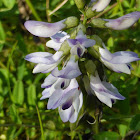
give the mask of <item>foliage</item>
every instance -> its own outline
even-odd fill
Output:
[[[111,109],[104,105],[101,106],[101,112],[96,111],[100,114],[100,123],[96,125],[97,118],[91,112],[87,115],[88,110],[81,110],[79,120],[76,124],[63,123],[58,114],[57,110],[47,110],[46,107],[47,101],[40,101],[41,94],[42,90],[40,86],[47,74],[32,75],[33,64],[24,61],[24,56],[32,52],[41,51],[48,51],[53,52],[53,50],[49,49],[45,46],[47,39],[44,39],[33,36],[26,31],[23,24],[28,19],[37,20],[41,19],[47,22],[47,18],[53,22],[58,21],[72,15],[77,16],[79,13],[73,0],[69,0],[66,4],[50,16],[48,14],[56,8],[63,0],[56,0],[50,1],[50,5],[49,9],[46,9],[46,1],[42,0],[31,0],[33,1],[25,0],[0,0],[0,74],[0,139],[4,140],[6,139],[10,140],[17,139],[41,139],[41,131],[38,113],[40,114],[44,131],[44,140],[53,139],[90,139],[101,140],[105,139],[110,140],[116,140],[120,139],[131,140],[140,140],[139,132],[140,128],[140,82],[139,84],[140,76],[140,62],[136,62],[132,64],[134,69],[131,75],[113,73],[108,70],[106,72],[109,81],[116,86],[122,95],[126,97],[126,100],[117,102]],[[140,52],[140,20],[132,28],[122,31],[111,31],[107,29],[103,29],[101,30],[95,29],[94,32],[101,37],[106,44],[110,51],[129,50],[133,51],[139,54]],[[108,12],[103,15],[102,17],[116,18],[127,13],[140,10],[140,2],[133,0],[124,0],[122,3],[118,0],[118,4]],[[95,108],[91,104],[90,108]],[[98,132],[95,136],[93,132]],[[39,109],[39,113],[37,110],[36,105]],[[110,4],[114,4],[113,0]]]

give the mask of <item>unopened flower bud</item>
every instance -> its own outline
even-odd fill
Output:
[[[68,17],[64,22],[64,23],[66,26],[66,28],[71,28],[77,26],[79,23],[79,21],[77,17],[71,16],[73,17]]]
[[[78,8],[79,9],[83,9],[85,5],[86,1],[84,0],[75,0],[75,3]]]
[[[86,11],[86,17],[88,18],[92,18],[94,16],[96,12],[92,11],[92,7],[89,7]]]

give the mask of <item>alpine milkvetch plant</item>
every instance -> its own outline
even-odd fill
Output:
[[[121,51],[113,53],[109,52],[105,46],[101,38],[94,33],[88,31],[93,28],[107,28],[111,29],[118,30],[126,29],[134,24],[140,17],[140,12],[133,12],[116,19],[109,19],[91,18],[99,12],[104,10],[109,4],[112,0],[91,0],[91,2],[87,2],[84,0],[75,0],[75,3],[82,14],[84,19],[80,21],[77,17],[69,17],[60,21],[54,23],[50,23],[30,20],[25,22],[25,28],[32,34],[36,36],[43,37],[49,37],[52,39],[46,42],[46,46],[54,49],[55,53],[43,52],[36,52],[29,54],[25,57],[26,60],[36,64],[33,70],[33,73],[49,73],[41,86],[44,90],[43,89],[41,100],[48,98],[47,109],[54,109],[58,108],[59,114],[63,122],[68,122],[68,121],[72,123],[76,122],[79,113],[85,110],[86,102],[84,102],[87,96],[92,96],[97,100],[105,104],[111,108],[113,103],[116,100],[123,100],[126,98],[120,94],[116,87],[102,78],[106,76],[104,71],[106,67],[102,67],[102,63],[103,64],[110,69],[116,72],[130,74],[132,69],[130,62],[136,61],[140,60],[138,56],[135,52],[127,51]],[[83,102],[85,103],[83,107]],[[81,118],[80,116],[78,120]]]

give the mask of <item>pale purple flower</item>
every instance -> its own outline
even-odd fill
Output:
[[[38,63],[37,64],[33,70],[33,73],[37,73],[41,72],[43,73],[47,73],[51,71],[60,63],[63,58],[63,52],[61,51],[56,52],[55,54],[53,54],[46,52],[38,52],[32,53],[26,56],[25,59],[26,60],[34,63]]]
[[[78,33],[78,34],[75,39],[67,39],[67,41],[69,45],[71,48],[71,54],[74,55],[78,55],[76,56],[80,57],[84,54],[85,50],[85,48],[91,47],[91,46],[95,45],[95,40],[89,39],[87,39],[86,35],[84,35],[82,30],[81,29]]]
[[[132,69],[130,64],[129,63],[131,62],[140,60],[140,58],[137,57],[139,56],[135,53],[130,51],[120,51],[112,54],[112,53],[108,51],[104,44],[103,45],[104,48],[99,48],[99,52],[101,56],[100,60],[101,58],[101,60],[104,64],[105,65],[110,69],[116,72],[121,73],[123,72],[124,73],[130,74],[131,73],[131,69]]]
[[[97,3],[92,7],[92,11],[96,10],[96,12],[100,12],[104,10],[109,4],[111,0],[97,0]]]
[[[49,98],[47,108],[50,109],[54,109],[59,108],[59,113],[62,120],[64,122],[71,121],[69,122],[74,123],[77,119],[78,114],[82,106],[83,101],[83,97],[82,93],[79,88],[79,86],[76,80],[77,79],[67,79],[54,77],[50,74],[44,81],[44,82],[42,85],[43,88],[45,88],[42,94],[41,100],[44,99]]]
[[[26,21],[24,25],[27,30],[32,34],[36,36],[43,37],[50,37],[56,34],[57,32],[66,27],[66,25],[64,23],[66,19],[60,21],[59,22],[51,23],[36,21],[31,21],[33,20]]]
[[[115,87],[111,84],[100,80],[99,76],[96,70],[95,75],[96,76],[91,75],[90,78],[90,85],[95,94],[100,101],[107,105],[107,106],[112,107],[112,98],[113,100],[115,99],[119,100],[123,100],[126,98],[122,96],[118,91],[116,87]]]
[[[56,77],[64,78],[68,79],[72,79],[77,77],[82,74],[80,71],[78,64],[78,61],[75,62],[75,57],[73,56],[71,56],[70,60],[66,63],[67,64],[63,66],[62,70],[58,70],[58,67],[57,67],[53,70],[51,74]]]
[[[116,19],[103,19],[108,22],[104,24],[106,25],[105,26],[112,29],[117,30],[121,30],[126,29],[133,25],[137,20],[138,22],[138,20],[140,17],[140,12],[136,11],[137,12],[133,12],[125,15]]]
[[[70,37],[66,32],[59,31],[59,32],[52,36],[51,35],[51,40],[49,40],[46,44],[46,46],[52,48],[56,51],[58,51],[60,48],[62,44],[66,39]]]
[[[77,92],[77,94],[74,94],[76,95],[69,100],[65,102],[67,103],[62,104],[64,105],[59,106],[59,114],[61,118],[62,121],[64,122],[71,121],[69,122],[73,123],[77,120],[78,114],[82,106],[83,102],[83,96],[82,92],[78,91],[80,92]]]

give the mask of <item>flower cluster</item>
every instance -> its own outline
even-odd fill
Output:
[[[49,37],[52,39],[46,43],[46,46],[52,48],[56,51],[54,54],[47,52],[38,52],[32,53],[26,56],[26,60],[36,64],[33,70],[33,73],[50,73],[46,78],[41,86],[44,90],[43,89],[41,100],[44,99],[49,98],[47,106],[47,109],[54,109],[58,108],[60,116],[63,122],[69,121],[73,123],[77,120],[78,114],[82,106],[83,102],[83,92],[80,87],[77,81],[77,77],[81,77],[82,81],[85,75],[90,82],[84,85],[87,92],[90,92],[98,98],[102,102],[111,108],[114,100],[123,100],[125,99],[112,84],[102,80],[101,75],[99,75],[98,69],[94,62],[95,61],[103,63],[109,69],[119,73],[123,73],[130,74],[132,69],[130,62],[136,61],[140,59],[136,53],[128,51],[121,51],[113,53],[109,52],[103,42],[86,35],[86,26],[78,22],[78,19],[75,17],[70,17],[68,18],[55,23],[50,23],[35,21],[26,21],[25,24],[26,29],[32,34],[36,36],[43,37]],[[117,19],[111,20],[104,19],[100,19],[100,23],[106,28],[109,28],[117,30],[125,29],[129,27],[135,23],[140,17],[140,12],[133,12]],[[99,1],[92,0],[90,4],[93,12],[99,12],[103,10],[107,7],[111,0],[97,0]],[[61,30],[64,30],[75,27],[69,34]],[[100,26],[100,24],[95,24],[97,19],[91,21],[95,27],[96,25]],[[80,61],[84,61],[82,68],[79,64]],[[88,55],[92,56],[94,59],[89,60],[92,57],[88,57]]]

